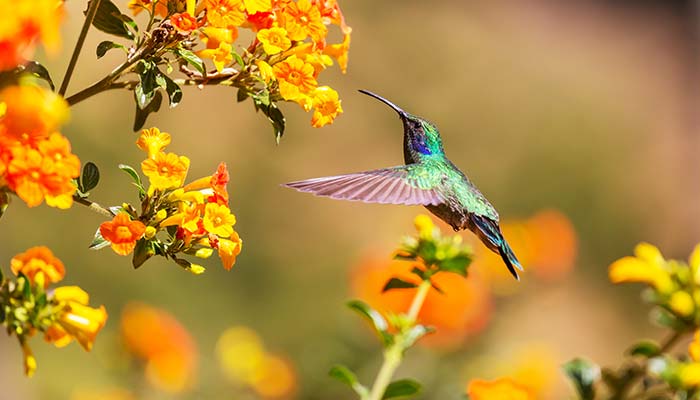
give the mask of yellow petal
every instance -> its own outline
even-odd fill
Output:
[[[667,293],[671,291],[673,287],[673,283],[667,271],[663,270],[660,266],[651,264],[634,257],[627,256],[612,263],[609,268],[609,279],[614,283],[636,282],[649,284],[653,286],[658,290],[662,292]]]

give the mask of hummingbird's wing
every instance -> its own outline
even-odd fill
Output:
[[[335,199],[359,201],[370,203],[416,205],[438,205],[446,201],[436,186],[427,181],[422,173],[420,163],[407,165],[350,174],[310,179],[288,183],[283,185],[297,190]]]

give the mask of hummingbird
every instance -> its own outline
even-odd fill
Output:
[[[447,223],[456,231],[468,229],[475,233],[488,249],[500,255],[508,269],[515,279],[519,280],[516,269],[523,269],[502,233],[499,224],[499,215],[497,211],[462,171],[457,168],[446,156],[439,131],[434,124],[420,117],[407,112],[385,98],[366,90],[358,90],[364,94],[370,96],[382,102],[397,112],[403,124],[403,150],[405,165],[342,175],[324,177],[292,182],[283,185],[297,190],[335,199],[387,204],[422,205],[433,214]]]

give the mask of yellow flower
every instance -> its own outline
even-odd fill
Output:
[[[223,239],[219,240],[218,250],[218,254],[222,262],[223,266],[226,270],[230,270],[232,268],[236,261],[237,256],[239,255],[242,249],[242,241],[239,236],[237,232],[233,231],[231,235],[231,240]]]
[[[237,222],[235,217],[227,206],[214,203],[210,203],[206,205],[203,220],[204,229],[208,232],[225,238],[229,237],[233,232],[233,225]]]
[[[646,283],[653,286],[662,293],[670,293],[674,285],[668,271],[665,266],[665,262],[661,254],[657,248],[647,243],[642,243],[636,246],[635,251],[636,257],[627,256],[620,259],[611,264],[609,268],[609,277],[612,283],[635,282]]]
[[[231,52],[233,47],[228,43],[224,42],[220,42],[217,48],[213,49],[209,49],[209,48],[198,51],[197,54],[202,58],[208,58],[212,60],[216,68],[219,72],[223,70],[224,67],[232,62],[233,58]]]
[[[691,363],[682,365],[679,372],[679,377],[684,387],[696,387],[700,386],[700,363],[696,362]]]
[[[690,356],[693,361],[700,361],[700,330],[696,330],[693,340],[689,345],[688,348],[688,352]]]
[[[238,38],[238,31],[235,27],[221,28],[208,26],[203,28],[200,37],[200,39],[207,49],[218,49],[221,42],[232,44]]]
[[[691,272],[696,284],[700,284],[700,243],[694,249],[689,258],[689,265]]]
[[[337,91],[327,86],[323,86],[316,89],[313,94],[312,106],[315,110],[311,120],[312,126],[317,128],[322,127],[333,122],[337,115],[343,112]]]
[[[317,5],[307,0],[300,0],[296,2],[289,2],[283,11],[281,18],[281,25],[286,29],[291,40],[300,41],[311,35],[313,42],[321,42],[325,37],[327,33],[327,29],[322,20],[320,12]]]
[[[186,156],[178,156],[172,152],[167,154],[160,152],[152,159],[148,159],[142,162],[141,166],[144,174],[149,178],[151,186],[149,190],[162,190],[180,187],[184,182],[191,161]]]
[[[687,317],[693,314],[695,307],[693,299],[689,293],[682,291],[677,291],[672,294],[669,303],[670,308],[677,314],[683,317]]]
[[[342,43],[329,45],[324,48],[324,53],[332,57],[336,58],[342,73],[346,73],[347,69],[348,58],[348,54],[350,43],[350,33],[344,35],[344,39]]]
[[[258,67],[260,78],[264,81],[269,84],[271,82],[275,79],[272,66],[270,66],[267,62],[260,60],[256,60],[256,64]]]
[[[271,0],[243,0],[247,14],[254,14],[260,12],[267,12],[271,11],[272,7]]]
[[[53,334],[63,331],[69,338],[74,339],[87,351],[90,351],[92,347],[97,335],[104,326],[107,318],[107,314],[103,305],[98,308],[93,308],[88,306],[89,296],[85,291],[75,285],[56,288],[53,293],[53,301],[56,301],[60,307],[58,312]],[[58,342],[62,345],[60,337],[55,337],[49,338],[47,335],[47,340],[51,339]]]
[[[147,153],[149,158],[154,159],[157,154],[165,149],[165,147],[169,145],[171,141],[171,135],[165,132],[161,132],[158,128],[154,127],[149,129],[143,129],[136,143],[139,148]]]
[[[301,94],[305,94],[310,92],[318,85],[314,76],[314,69],[312,65],[301,60],[295,54],[282,61],[274,65],[273,72],[279,83],[280,93],[285,100],[294,100]]]
[[[468,384],[467,392],[471,400],[535,400],[535,397],[529,389],[509,378],[500,378],[493,381],[477,380],[473,380]]]
[[[435,226],[431,218],[424,214],[420,214],[414,218],[414,223],[415,227],[418,232],[421,238],[429,238],[433,236],[433,232],[435,228]]]
[[[262,44],[265,52],[270,55],[277,54],[291,47],[291,42],[287,35],[287,32],[284,28],[274,27],[273,28],[260,30],[257,34],[257,38]]]
[[[211,27],[226,28],[233,26],[239,26],[246,20],[244,4],[242,0],[205,0],[205,6],[207,10],[207,21]]]

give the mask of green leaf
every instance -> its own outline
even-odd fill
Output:
[[[19,271],[17,281],[20,282],[21,280],[22,288],[22,293],[23,299],[27,300],[31,298],[31,285],[29,280],[24,273],[20,272]]]
[[[145,124],[148,116],[152,113],[159,111],[161,106],[163,97],[161,93],[156,91],[153,96],[153,99],[149,102],[147,106],[143,109],[137,105],[136,108],[133,129],[135,132],[142,128]]]
[[[98,59],[104,56],[108,51],[112,49],[117,48],[126,49],[123,45],[109,41],[101,41],[103,42],[99,43],[96,49],[96,54]]]
[[[134,252],[132,260],[132,264],[134,269],[138,269],[144,263],[153,256],[155,255],[155,249],[154,249],[151,241],[143,238],[138,240],[134,249]]]
[[[410,379],[402,379],[393,382],[388,385],[383,395],[382,399],[389,399],[393,398],[410,396],[419,393],[421,386],[417,381]]]
[[[368,394],[368,389],[363,385],[359,382],[356,376],[351,370],[346,367],[342,365],[336,365],[331,368],[329,372],[329,376],[347,385],[353,389],[361,398],[365,398]]]
[[[242,58],[236,51],[232,49],[231,54],[233,58],[233,59],[239,66],[244,67],[245,67],[245,64]]]
[[[47,69],[43,65],[36,61],[28,61],[21,67],[21,71],[24,72],[29,73],[37,77],[46,81],[50,85],[51,90],[55,90],[55,86],[53,82]]]
[[[438,263],[439,269],[443,271],[456,273],[463,276],[467,276],[468,265],[469,266],[471,262],[471,257],[465,254],[460,254],[453,257],[442,261]]]
[[[140,109],[145,109],[154,98],[156,91],[159,87],[158,80],[159,75],[161,75],[155,64],[151,61],[147,61],[141,60],[137,65],[135,70],[139,76],[139,82],[134,89],[135,98],[137,104]]]
[[[600,378],[600,368],[596,365],[586,360],[576,358],[563,365],[563,370],[569,377],[573,381],[580,396],[581,400],[593,400],[595,397],[595,389],[594,385]]]
[[[105,239],[101,234],[99,228],[98,228],[89,247],[89,249],[93,250],[97,250],[101,249],[110,245],[110,242]]]
[[[284,116],[277,106],[273,103],[269,103],[268,105],[263,104],[260,97],[255,97],[254,100],[257,109],[263,112],[272,126],[275,137],[277,144],[279,144],[280,140],[284,133],[286,121]]]
[[[377,311],[371,308],[370,306],[363,302],[358,300],[354,300],[347,303],[347,306],[358,313],[369,321],[374,329],[379,335],[384,345],[387,346],[393,342],[393,336],[388,331],[388,324],[385,318]]]
[[[93,189],[98,185],[100,177],[99,170],[95,164],[91,162],[87,162],[84,166],[82,171],[82,175],[80,179],[80,192],[86,193]]]
[[[168,94],[170,107],[172,108],[178,105],[182,98],[182,91],[180,87],[171,78],[164,74],[159,75],[164,79],[165,83],[165,89]]]
[[[415,283],[407,281],[401,279],[396,277],[392,277],[385,285],[382,290],[382,293],[386,292],[393,289],[399,289],[414,288],[418,286]]]
[[[627,354],[634,356],[643,356],[649,358],[657,356],[661,352],[660,346],[656,342],[649,340],[645,340],[639,342],[635,344],[627,350]]]
[[[249,96],[248,92],[242,88],[239,88],[238,92],[237,93],[237,102],[241,102],[246,100]]]
[[[127,173],[138,186],[142,186],[142,182],[140,177],[136,170],[132,167],[128,165],[124,164],[119,164],[118,167],[121,170]]]
[[[181,48],[177,48],[174,53],[177,55],[188,64],[195,68],[199,72],[204,75],[206,75],[205,67],[203,62],[196,54],[191,51],[187,49]]]
[[[109,0],[101,0],[99,4],[98,9],[92,24],[98,29],[106,33],[129,39],[134,39],[135,37],[134,33],[128,29],[128,26],[135,26],[135,24],[131,18],[121,13],[119,9],[114,3]]]

